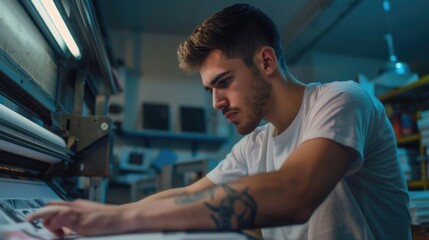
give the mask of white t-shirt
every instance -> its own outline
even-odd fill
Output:
[[[409,210],[409,201],[405,178],[401,172],[398,160],[394,133],[391,125],[385,114],[383,105],[374,97],[370,96],[356,83],[351,81],[322,84],[310,84],[306,87],[301,107],[296,117],[289,127],[277,137],[273,137],[274,126],[269,123],[256,129],[251,133],[243,137],[220,164],[206,176],[216,184],[221,184],[240,177],[258,173],[275,171],[281,167],[283,163],[298,145],[308,140],[316,138],[326,138],[357,150],[359,155],[353,162],[346,174],[338,183],[334,189],[314,212],[306,224],[262,229],[263,236],[265,240],[294,239],[325,239],[329,240],[336,239],[411,239],[410,228],[411,220]]]

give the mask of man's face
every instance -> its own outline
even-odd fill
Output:
[[[266,113],[267,105],[271,96],[271,86],[262,76],[256,68],[250,68],[244,64],[242,60],[238,58],[228,59],[220,50],[213,50],[208,56],[200,68],[200,72],[205,89],[212,94],[214,108],[222,111],[225,118],[236,126],[238,132],[243,135],[247,134],[254,130]]]

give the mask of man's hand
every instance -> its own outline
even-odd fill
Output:
[[[41,219],[45,227],[50,231],[59,236],[62,236],[71,232],[70,230],[80,235],[97,235],[117,233],[126,231],[126,225],[125,221],[120,222],[124,217],[126,211],[121,210],[117,207],[97,203],[84,200],[78,200],[71,202],[53,202],[33,213],[27,216],[27,221],[32,221],[37,219]]]

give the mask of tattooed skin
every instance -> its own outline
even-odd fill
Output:
[[[178,204],[184,204],[196,202],[206,197],[206,196],[210,196],[212,200],[214,197],[214,189],[209,189],[199,192],[198,192],[192,195],[188,195],[179,197],[175,199],[175,203]]]
[[[204,205],[213,213],[209,215],[218,229],[232,229],[234,221],[237,225],[236,228],[240,229],[255,226],[254,222],[256,217],[257,208],[257,204],[253,197],[249,193],[249,188],[247,187],[239,191],[234,189],[229,185],[238,184],[236,183],[229,184],[223,184],[219,187],[213,188],[190,195],[182,196],[175,199],[175,204],[187,204],[196,202],[210,196],[210,200],[214,200],[214,191],[222,189],[226,194],[217,206],[205,201]]]
[[[232,188],[227,184],[223,184],[222,187],[225,191],[227,195],[222,199],[218,206],[214,206],[205,201],[206,207],[210,209],[213,213],[211,217],[218,229],[232,229],[233,220],[235,220],[237,224],[237,228],[245,228],[255,226],[254,222],[256,217],[257,208],[257,204],[253,197],[248,192],[249,188],[247,187],[241,191],[238,191]],[[239,213],[237,209],[241,209]]]

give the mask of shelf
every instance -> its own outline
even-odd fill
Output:
[[[390,104],[394,105],[397,104],[401,107],[411,107],[413,111],[417,112],[428,108],[429,91],[426,90],[429,88],[429,75],[425,75],[415,82],[411,84],[401,87],[392,90],[382,95],[378,96],[379,100],[384,104]],[[420,141],[421,139],[421,133],[416,133],[411,135],[403,136],[397,138],[397,145],[403,147],[419,147],[420,156],[424,156],[424,149]],[[420,167],[422,172],[422,180],[412,180],[408,181],[408,189],[428,189],[429,181],[424,179],[428,178],[427,177],[426,169],[427,163],[423,160]],[[419,114],[416,115],[419,117]]]
[[[117,131],[118,135],[123,137],[130,138],[136,138],[143,141],[147,147],[150,145],[149,142],[155,140],[169,142],[179,141],[180,142],[190,142],[192,146],[191,153],[192,151],[192,155],[195,155],[198,149],[198,145],[203,144],[214,146],[219,146],[225,143],[229,139],[226,137],[224,137],[207,134],[201,133],[176,133],[167,131],[147,130],[130,130],[118,129]]]
[[[429,75],[425,75],[417,81],[413,83],[390,91],[378,97],[380,101],[385,102],[395,98],[399,98],[403,97],[410,98],[410,94],[417,95],[421,93],[421,94],[425,94],[427,93],[427,89],[429,86]]]
[[[207,134],[201,133],[176,133],[167,131],[147,130],[140,130],[142,131],[134,130],[126,130],[122,129],[118,130],[118,134],[127,137],[131,137],[143,139],[148,140],[155,140],[186,141],[206,143],[221,144],[225,142],[229,138],[223,137]]]
[[[414,134],[406,136],[400,137],[397,139],[397,143],[398,145],[402,145],[410,143],[414,143],[415,141],[417,144],[419,140],[420,142],[420,134],[416,133],[418,134]]]
[[[426,187],[427,187],[429,182],[427,181],[426,180],[426,185],[424,180],[412,180],[408,181],[408,187],[411,189],[422,189]]]

